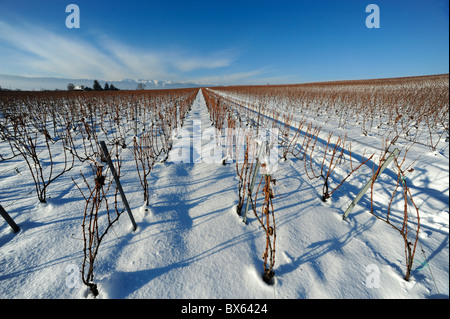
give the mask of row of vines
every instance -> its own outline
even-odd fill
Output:
[[[404,278],[408,281],[410,277],[419,237],[420,223],[419,209],[415,203],[406,176],[413,171],[416,159],[408,155],[415,144],[426,145],[433,153],[449,144],[449,82],[448,75],[397,79],[339,82],[297,85],[224,87],[202,90],[212,122],[218,131],[233,138],[225,136],[226,152],[234,154],[239,196],[237,214],[247,213],[248,202],[266,235],[266,242],[264,254],[264,279],[269,282],[274,274],[276,233],[272,185],[277,181],[268,169],[267,156],[260,156],[270,149],[258,139],[262,131],[276,131],[279,155],[281,162],[289,157],[301,164],[306,179],[321,181],[320,198],[326,203],[341,187],[359,176],[370,176],[370,213],[390,226],[400,234],[404,245],[406,272]],[[390,199],[375,212],[373,190],[382,165],[396,148],[400,154],[393,159],[392,170],[397,177],[390,186]],[[351,147],[355,137],[347,137],[347,128],[360,127],[361,133],[356,151]],[[364,139],[369,135],[376,136],[381,143],[376,147],[372,144],[363,149]],[[260,181],[254,193],[252,181],[258,173],[255,167],[261,159],[261,168],[258,177]],[[403,211],[393,212],[392,204],[394,200],[403,201]],[[264,196],[257,204],[259,192]],[[328,130],[337,126],[338,130]]]
[[[332,205],[332,200],[346,184],[361,180],[361,176],[370,177],[370,212],[398,232],[404,244],[406,269],[405,280],[409,280],[419,237],[420,216],[406,177],[413,170],[416,159],[410,156],[412,147],[418,143],[436,153],[449,143],[449,75],[395,79],[317,83],[298,85],[221,87],[201,90],[213,125],[224,144],[225,159],[232,159],[237,179],[238,196],[236,213],[245,220],[250,211],[266,235],[263,256],[264,281],[272,284],[275,273],[275,258],[277,234],[275,212],[277,205],[274,187],[278,183],[275,172],[277,163],[292,159],[304,176],[318,186],[319,199]],[[117,173],[120,177],[123,171],[123,156],[129,155],[142,189],[142,202],[148,206],[151,187],[150,177],[155,163],[166,161],[172,148],[174,134],[180,128],[198,93],[198,89],[103,92],[0,92],[0,143],[8,144],[8,151],[0,154],[0,163],[21,159],[26,165],[38,202],[46,203],[54,181],[75,168],[81,170],[80,174],[71,174],[73,182],[84,200],[82,225],[83,243],[82,281],[95,296],[98,292],[94,277],[95,262],[102,240],[124,211],[117,185],[100,145],[102,141],[106,142]],[[383,209],[375,209],[373,190],[382,166],[395,149],[400,150],[391,167],[396,178],[389,187],[389,198]],[[394,201],[403,201],[403,212],[391,207]],[[371,136],[381,143],[376,146],[364,140]],[[355,128],[360,128],[360,137],[354,136]]]
[[[124,152],[132,155],[139,180],[142,187],[142,198],[145,206],[149,202],[149,175],[155,163],[165,161],[172,146],[173,133],[182,126],[183,121],[197,94],[199,89],[176,89],[170,90],[103,92],[3,92],[0,96],[0,142],[9,144],[9,152],[0,155],[0,164],[20,157],[25,162],[34,184],[35,193],[39,202],[46,203],[53,182],[76,167],[81,171],[77,178],[72,174],[72,180],[85,201],[82,226],[84,256],[81,270],[83,282],[95,296],[99,293],[94,279],[94,267],[100,244],[105,236],[124,211],[112,173],[100,145],[103,140],[108,146],[115,170],[120,179]]]

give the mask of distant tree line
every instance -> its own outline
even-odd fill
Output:
[[[102,87],[98,81],[99,80],[94,80],[93,86],[92,88],[88,87],[81,86],[82,90],[87,91],[116,91],[120,89],[116,88],[113,84],[108,84],[108,82],[105,83],[104,87]],[[72,91],[76,89],[77,88],[73,83],[69,83],[67,86],[67,90]]]
[[[0,91],[13,91],[9,88],[2,88],[0,85]],[[21,90],[17,88],[16,91],[21,91]]]

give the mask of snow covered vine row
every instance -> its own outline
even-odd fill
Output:
[[[289,156],[303,162],[304,174],[311,180],[323,180],[321,198],[325,202],[339,189],[353,180],[360,180],[362,176],[371,176],[370,195],[370,212],[399,232],[404,243],[406,271],[405,280],[409,280],[419,237],[420,225],[419,209],[414,200],[406,176],[414,171],[413,167],[417,160],[409,151],[416,145],[424,146],[436,153],[448,147],[449,130],[448,101],[448,75],[381,80],[337,82],[299,85],[222,87],[204,90],[212,122],[218,130],[240,126],[260,130],[277,130],[281,161]],[[374,185],[383,164],[396,147],[400,150],[392,168],[397,179],[389,192],[390,196],[379,213],[374,212]],[[242,208],[245,196],[252,196],[250,185],[253,167],[245,161],[241,167],[236,160],[236,172],[239,178],[239,192],[238,213]],[[403,209],[394,213],[391,205],[394,199],[404,202]],[[247,145],[246,150],[253,150]],[[264,229],[269,233],[269,226]],[[368,142],[369,137],[375,138]]]
[[[85,201],[82,228],[84,247],[84,258],[82,264],[82,281],[95,296],[98,292],[94,279],[94,267],[100,244],[108,231],[117,220],[123,211],[118,204],[118,187],[112,187],[114,181],[105,162],[99,141],[105,141],[111,148],[111,156],[114,160],[115,168],[120,177],[122,161],[121,154],[124,149],[130,148],[143,192],[144,203],[148,203],[149,189],[149,175],[156,161],[166,159],[172,146],[172,131],[181,127],[183,119],[189,110],[198,91],[197,89],[179,89],[179,90],[100,92],[5,92],[0,95],[0,142],[9,144],[9,153],[0,154],[0,162],[7,162],[17,157],[25,161],[35,185],[35,189],[39,202],[46,204],[49,186],[57,179],[78,165],[91,167],[90,173],[81,173],[81,182],[72,178]]]

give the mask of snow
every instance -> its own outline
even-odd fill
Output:
[[[99,298],[136,299],[178,299],[182,298],[229,299],[326,299],[405,298],[409,299],[448,298],[449,294],[449,161],[448,143],[436,155],[418,145],[414,152],[422,155],[414,166],[415,171],[408,176],[415,201],[421,213],[420,239],[410,282],[404,281],[405,269],[404,243],[398,232],[369,213],[370,203],[366,196],[359,202],[345,221],[341,218],[344,211],[370,176],[361,175],[359,179],[345,185],[326,204],[320,199],[321,180],[310,180],[305,176],[303,162],[289,156],[286,161],[279,161],[274,175],[277,180],[274,202],[277,232],[275,274],[275,284],[268,285],[262,281],[265,235],[253,213],[249,212],[247,226],[235,212],[238,196],[235,164],[222,165],[222,154],[217,161],[202,161],[208,150],[214,149],[209,138],[191,140],[179,133],[174,139],[174,146],[166,162],[156,164],[151,174],[149,207],[143,206],[142,192],[130,151],[125,150],[121,181],[138,227],[134,232],[127,215],[123,214],[101,244],[94,276],[99,288]],[[49,188],[50,198],[46,204],[38,203],[26,165],[18,158],[0,163],[0,203],[20,227],[20,232],[16,233],[0,218],[0,298],[11,299],[22,298],[55,299],[92,298],[83,284],[79,273],[83,256],[82,224],[84,201],[72,179],[81,182],[80,171],[88,172],[87,164],[81,164],[55,181]],[[200,91],[183,125],[184,132],[200,133],[212,129],[203,97]],[[380,207],[388,202],[389,196],[386,185],[396,186],[389,167],[375,187],[375,206]],[[353,134],[356,145],[360,131]],[[0,143],[0,149],[10,147],[5,143]],[[401,211],[402,201],[396,207]]]

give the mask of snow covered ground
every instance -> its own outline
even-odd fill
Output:
[[[270,286],[262,281],[265,234],[253,214],[249,212],[247,225],[234,213],[238,198],[235,165],[191,160],[199,157],[207,140],[176,138],[168,162],[156,164],[151,175],[150,206],[146,209],[142,204],[142,192],[130,151],[125,151],[121,181],[138,226],[133,232],[128,217],[124,213],[102,243],[95,271],[95,279],[99,286],[99,298],[233,298],[259,299],[364,298],[449,298],[449,145],[436,155],[418,145],[414,152],[422,155],[409,179],[412,192],[421,214],[420,239],[410,282],[403,280],[406,271],[403,239],[393,228],[369,214],[370,200],[363,198],[344,222],[342,214],[368,177],[363,176],[352,184],[347,184],[327,203],[322,202],[320,196],[321,180],[309,180],[304,173],[303,163],[291,157],[280,163],[274,175],[277,180],[274,202],[277,232],[275,275],[275,284]],[[25,163],[17,158],[0,164],[0,203],[20,227],[17,234],[0,218],[0,298],[89,298],[80,276],[83,243],[81,225],[85,202],[71,179],[80,180],[80,172],[89,170],[81,164],[50,185],[48,204],[38,203]],[[193,134],[212,129],[203,96],[200,91],[182,127]],[[376,191],[379,206],[390,199],[384,188]],[[182,151],[190,150],[189,161],[180,163],[178,150],[184,145]],[[382,183],[396,183],[388,169],[380,178]]]

